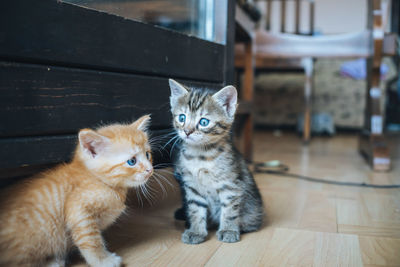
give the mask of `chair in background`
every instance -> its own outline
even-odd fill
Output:
[[[243,134],[243,154],[245,159],[250,162],[252,161],[253,149],[253,104],[254,82],[254,33],[256,24],[246,12],[238,5],[235,6],[235,44],[241,44],[244,48],[244,52],[242,56],[243,60],[243,64],[244,76],[243,83],[239,88],[239,105],[236,114],[244,117]]]
[[[379,86],[380,73],[379,69],[383,55],[395,55],[395,39],[393,35],[384,35],[385,11],[387,7],[386,2],[379,0],[368,0],[368,25],[366,30],[359,32],[322,36],[314,36],[314,0],[302,0],[309,3],[309,30],[306,34],[300,32],[300,24],[301,0],[293,0],[295,5],[295,29],[293,33],[286,33],[287,2],[290,0],[280,0],[280,33],[270,32],[272,8],[272,0],[266,0],[266,29],[260,29],[256,31],[254,52],[255,62],[255,72],[270,71],[277,68],[289,70],[302,68],[306,76],[304,87],[304,99],[305,103],[304,114],[303,140],[306,144],[310,140],[311,128],[311,107],[313,76],[313,61],[317,58],[367,58],[368,77],[367,102],[365,117],[365,125],[360,144],[360,150],[368,159],[372,165],[374,170],[388,170],[390,166],[389,153],[383,138],[383,124],[380,104],[381,90]],[[244,48],[238,44],[235,48],[235,67],[244,67]]]

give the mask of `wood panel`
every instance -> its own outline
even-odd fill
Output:
[[[224,46],[194,37],[113,15],[59,1],[49,0],[34,1],[26,0],[15,0],[13,1],[0,1],[0,58],[29,62],[124,72],[144,73],[161,76],[218,82],[223,82],[224,76]]]
[[[377,237],[361,236],[359,238],[360,246],[362,254],[362,259],[365,266],[400,266],[400,258],[399,254],[400,248],[400,239],[384,238]]]
[[[6,168],[27,167],[33,165],[39,165],[69,160],[77,143],[77,139],[76,135],[62,135],[58,136],[46,136],[34,137],[12,138],[0,138],[0,168]]]
[[[105,124],[117,122],[130,122],[145,114],[152,114],[152,120],[151,127],[154,135],[163,134],[170,126],[171,117],[170,113],[169,100],[170,91],[167,78],[99,71],[94,71],[72,68],[55,67],[50,65],[24,64],[2,61],[0,65],[0,166],[2,173],[1,177],[11,177],[28,173],[34,165],[47,165],[69,160],[75,147],[76,141],[76,133],[83,128],[93,128]],[[205,87],[212,89],[220,89],[222,84],[214,84],[181,80],[179,81],[190,86]],[[155,162],[169,162],[169,154],[155,149]],[[156,129],[165,129],[158,133]],[[17,170],[20,166],[24,169]]]
[[[0,178],[8,178],[30,174],[48,168],[48,164],[55,164],[61,162],[65,162],[71,159],[77,144],[77,134],[72,134],[70,135],[60,135],[4,138],[0,138],[0,167],[1,171]],[[161,140],[152,144],[152,151],[154,162],[154,164],[170,162],[169,149],[170,145],[163,149],[160,148],[169,140],[165,138],[161,138]],[[154,130],[150,133],[152,137],[156,137],[165,134],[166,130]]]
[[[272,236],[274,232],[273,228],[266,228],[266,227],[259,232],[246,234],[241,236],[241,241],[238,243],[222,243],[220,247],[216,251],[209,260],[205,266],[207,267],[216,266],[256,266],[257,262],[265,251],[265,246],[270,243]]]
[[[284,229],[277,228],[274,232],[272,239],[269,243],[265,251],[257,266],[362,266],[362,261],[357,235],[348,235],[318,232]]]
[[[75,133],[78,129],[97,126],[101,124],[118,121],[131,121],[144,114],[152,114],[152,127],[156,129],[170,126],[169,96],[170,92],[167,79],[147,76],[96,71],[37,65],[0,62],[0,122],[0,137],[41,135]],[[201,83],[201,85],[216,89],[223,85]],[[199,83],[182,81],[190,85],[200,85]]]
[[[113,73],[47,66],[0,62],[0,90],[1,94],[0,117],[0,136],[22,136],[74,133],[81,128],[92,127],[105,123],[116,121],[130,121],[144,114],[153,113],[153,127],[168,126],[170,117],[169,112],[169,89],[167,79],[161,78]]]
[[[393,237],[400,238],[400,215],[398,211],[400,200],[397,196],[388,194],[371,194],[366,193],[362,194],[356,194],[339,196],[337,200],[337,215],[338,231],[342,233],[349,233],[363,235],[383,237]]]

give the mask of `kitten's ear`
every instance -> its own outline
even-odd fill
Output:
[[[170,100],[171,106],[174,106],[178,98],[188,93],[188,91],[183,85],[172,79],[169,79],[169,84],[171,92]]]
[[[236,110],[237,104],[237,91],[235,87],[230,85],[223,88],[217,92],[212,96],[215,101],[221,106],[224,108],[230,118],[233,119]]]
[[[144,132],[146,132],[148,129],[150,122],[151,118],[150,115],[144,115],[130,125]]]
[[[110,139],[95,132],[95,131],[88,129],[84,129],[79,132],[78,138],[79,136],[79,142],[81,147],[84,152],[89,154],[90,155],[94,158],[95,157],[100,153],[111,143]]]

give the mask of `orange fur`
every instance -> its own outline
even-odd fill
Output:
[[[1,197],[0,208],[0,266],[42,266],[46,264],[53,266],[63,266],[67,252],[72,245],[76,245],[87,262],[92,266],[120,266],[121,258],[114,254],[107,251],[101,236],[101,231],[114,222],[125,209],[125,201],[128,188],[144,184],[152,174],[153,170],[146,130],[150,117],[146,115],[129,125],[123,125],[117,124],[103,127],[95,131],[87,129],[81,130],[79,134],[79,142],[72,162],[68,164],[63,164],[4,191]],[[130,166],[126,161],[134,157],[138,160],[134,166]]]

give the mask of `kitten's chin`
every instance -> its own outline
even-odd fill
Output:
[[[184,143],[195,146],[196,145],[203,145],[207,142],[203,142],[205,141],[201,139],[203,138],[195,138],[191,136],[187,137],[186,135],[185,137],[181,137],[181,139],[182,139]]]
[[[182,140],[187,144],[191,146],[204,146],[208,144],[210,142],[206,142],[206,141],[201,139],[197,140],[188,138],[186,138]]]

